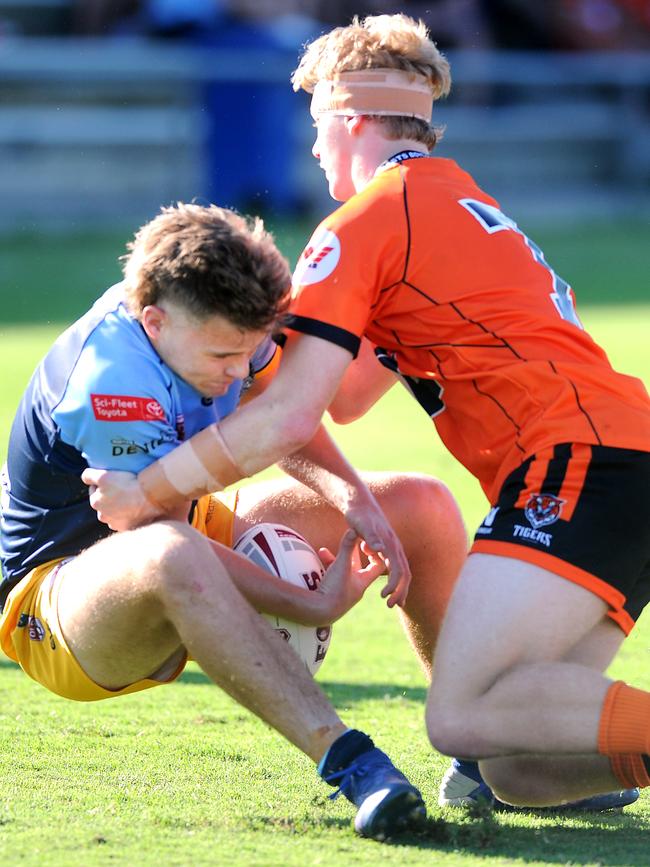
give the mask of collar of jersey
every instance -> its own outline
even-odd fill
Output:
[[[394,165],[397,165],[407,160],[430,157],[428,153],[415,150],[404,150],[395,154],[387,159],[378,166],[374,174],[375,176],[386,170]]]

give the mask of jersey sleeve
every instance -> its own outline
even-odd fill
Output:
[[[83,350],[69,378],[64,394],[52,414],[62,440],[80,452],[90,467],[137,472],[164,455],[179,443],[171,386],[161,365],[144,354],[126,352],[112,359],[97,343],[90,342]]]
[[[383,290],[403,279],[408,248],[408,227],[402,197],[396,194],[395,181],[399,184],[399,175],[387,184],[384,179],[376,179],[361,193],[356,195],[326,219],[315,231],[300,258],[293,277],[292,299],[287,324],[288,329],[323,338],[348,350],[356,357],[362,336],[372,313],[380,302]]]

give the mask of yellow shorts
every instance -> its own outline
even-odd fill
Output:
[[[58,619],[58,590],[65,575],[65,564],[74,558],[62,558],[43,564],[30,571],[9,594],[0,618],[0,647],[9,658],[18,663],[29,676],[49,690],[66,698],[81,701],[92,701],[132,693],[173,681],[183,672],[187,659],[182,659],[176,669],[168,672],[162,680],[144,679],[117,690],[108,690],[98,685],[87,676],[68,647]],[[237,491],[224,494],[209,495],[200,499],[194,512],[192,524],[202,534],[231,547],[233,543],[233,528]]]

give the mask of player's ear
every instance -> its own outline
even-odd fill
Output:
[[[346,116],[344,119],[346,129],[349,134],[354,136],[359,134],[364,127],[366,119],[364,116],[357,115],[355,116]]]
[[[154,342],[159,336],[166,319],[167,315],[166,311],[162,308],[156,305],[146,305],[142,310],[140,320],[144,330],[148,337]]]

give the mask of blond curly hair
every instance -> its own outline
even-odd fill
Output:
[[[402,13],[369,16],[361,20],[355,16],[350,25],[336,28],[307,45],[291,80],[295,91],[302,89],[310,94],[319,80],[332,80],[338,73],[377,68],[402,70],[422,75],[430,84],[434,100],[444,97],[449,93],[451,82],[449,63],[431,39],[426,25]],[[414,139],[432,149],[441,136],[442,128],[430,126],[426,121],[407,117],[375,116],[372,120],[383,125],[386,137],[390,139]]]

